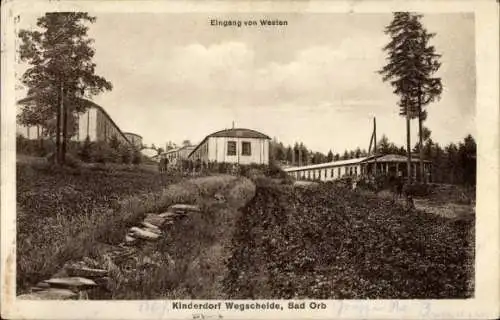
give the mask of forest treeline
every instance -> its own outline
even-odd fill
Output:
[[[430,137],[430,131],[426,128],[426,134],[423,143],[423,151],[424,159],[432,161],[433,167],[433,182],[458,184],[475,185],[476,181],[476,140],[469,134],[461,141],[457,143],[453,143],[443,146],[433,141]],[[351,159],[368,156],[368,153],[366,149],[357,148],[352,150],[345,150],[341,153],[335,153],[332,149],[326,154],[311,150],[302,142],[286,146],[275,138],[270,142],[270,160],[278,162],[284,165],[307,165],[324,163],[334,161]],[[387,136],[383,135],[377,143],[377,155],[393,154],[406,155],[406,151],[404,146],[399,146],[389,140]],[[418,142],[413,149],[413,153],[418,154],[420,150]]]

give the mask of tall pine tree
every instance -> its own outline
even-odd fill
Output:
[[[69,136],[68,126],[70,119],[76,117],[78,113],[84,112],[91,104],[87,100],[103,91],[112,89],[111,83],[102,77],[95,75],[95,65],[92,61],[95,51],[92,47],[93,40],[88,38],[87,34],[88,28],[85,23],[95,23],[95,18],[84,12],[53,12],[46,14],[37,20],[38,30],[20,30],[19,35],[21,41],[20,50],[20,57],[22,61],[27,62],[30,66],[22,76],[21,81],[28,90],[26,98],[20,101],[23,106],[20,117],[20,122],[39,125],[48,127],[47,123],[55,118],[56,154],[57,162],[64,163],[67,143]]]
[[[439,97],[442,91],[441,79],[431,76],[440,68],[439,55],[435,53],[435,48],[429,45],[429,40],[436,34],[428,33],[421,23],[422,15],[406,12],[396,12],[392,22],[386,27],[385,32],[392,40],[383,48],[387,53],[388,64],[378,72],[383,75],[383,81],[390,81],[395,93],[400,97],[399,105],[400,115],[406,117],[407,139],[408,172],[411,172],[411,150],[410,123],[411,119],[418,118],[419,122],[420,162],[420,176],[423,181],[423,153],[422,143],[423,137],[422,122],[427,118],[427,112],[423,108]],[[407,180],[411,181],[410,173]]]

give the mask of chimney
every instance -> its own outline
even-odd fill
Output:
[[[236,128],[235,127],[235,124],[233,120],[232,125],[232,129]]]

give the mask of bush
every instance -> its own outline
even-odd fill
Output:
[[[92,162],[92,144],[88,136],[81,145],[81,147],[79,151],[78,150],[78,155],[82,161],[87,162]]]
[[[136,149],[133,151],[132,162],[134,164],[140,164],[142,161],[142,155],[140,151]]]
[[[69,166],[71,168],[80,168],[82,165],[82,161],[77,157],[69,153],[65,155],[65,165]]]
[[[429,184],[415,182],[409,185],[407,184],[404,185],[403,190],[406,194],[416,197],[426,197],[430,195],[432,191],[432,186]]]
[[[123,145],[119,147],[119,152],[121,156],[121,162],[125,164],[129,164],[132,163],[133,156],[134,154],[132,148],[125,146],[123,146]]]
[[[35,156],[40,157],[44,157],[48,155],[55,150],[55,144],[50,140],[44,139],[40,140],[28,139],[21,135],[17,135],[16,140],[16,151],[20,154]]]
[[[104,142],[93,142],[91,149],[91,158],[93,162],[104,163],[121,163],[121,156],[119,152],[115,149],[111,148],[109,145]]]

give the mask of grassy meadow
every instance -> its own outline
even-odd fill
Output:
[[[92,167],[70,168],[56,168],[44,163],[17,163],[17,170],[17,280],[18,290],[24,291],[42,279],[49,277],[61,267],[65,261],[91,255],[98,255],[98,242],[116,244],[122,241],[128,225],[139,218],[136,216],[150,210],[160,210],[161,190],[180,179],[176,177],[168,177],[154,172],[146,168],[105,165]]]

